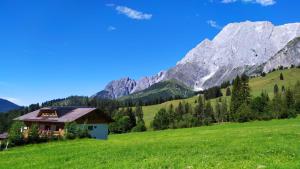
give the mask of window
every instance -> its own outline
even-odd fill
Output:
[[[93,130],[93,126],[88,126],[88,130]]]

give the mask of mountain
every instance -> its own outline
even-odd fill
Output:
[[[120,101],[133,103],[134,104],[138,102],[142,102],[144,104],[155,104],[159,103],[176,98],[186,98],[191,96],[194,95],[194,91],[190,88],[183,84],[175,80],[167,80],[165,81],[159,82],[155,84],[144,90],[131,94],[127,96],[124,96],[118,99]]]
[[[300,65],[300,37],[297,37],[289,42],[283,49],[278,52],[272,57],[264,64],[264,68],[263,70],[264,72],[268,72],[275,68],[277,68],[280,66],[286,67],[290,67],[292,65]]]
[[[300,36],[300,23],[294,23],[277,26],[274,26],[271,22],[265,21],[253,22],[248,21],[239,23],[231,23],[225,26],[216,37],[211,40],[206,39],[191,50],[173,67],[166,71],[163,71],[152,77],[146,77],[137,81],[130,79],[130,85],[123,83],[124,79],[112,82],[108,84],[104,91],[99,92],[95,97],[116,98],[124,96],[141,91],[161,81],[175,79],[196,91],[205,89],[219,85],[223,82],[231,80],[237,75],[244,73],[251,75],[260,73],[263,70],[270,70],[277,65],[284,64],[288,65],[297,63],[294,58],[297,53],[297,49],[293,52],[279,52],[286,50],[294,50],[289,46],[293,45],[292,40]],[[287,62],[285,57],[291,58]]]
[[[105,89],[99,92],[92,96],[92,97],[96,98],[105,99],[114,99],[134,93],[146,89],[154,84],[155,84],[163,80],[165,72],[159,72],[158,74],[151,77],[144,77],[141,79],[137,81],[128,77],[117,80],[111,81],[105,88]]]
[[[8,112],[8,111],[20,108],[21,107],[7,100],[3,99],[0,98],[0,113]]]

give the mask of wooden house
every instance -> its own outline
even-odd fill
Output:
[[[87,125],[90,134],[92,138],[101,139],[107,139],[108,133],[108,123],[112,122],[112,119],[104,113],[98,109],[94,108],[78,107],[47,107],[29,113],[19,117],[14,120],[24,121],[26,126],[24,130],[29,130],[32,124],[37,124],[38,127],[41,133],[49,135],[59,136],[64,135],[64,128],[65,124],[71,122],[75,122],[79,125]]]

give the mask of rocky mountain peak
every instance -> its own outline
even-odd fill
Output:
[[[173,67],[166,71],[161,72],[153,76],[141,78],[140,80],[136,81],[129,78],[111,82],[105,89],[105,91],[109,91],[114,98],[115,98],[143,90],[161,81],[175,79],[196,90],[201,90],[218,85],[225,81],[231,80],[237,75],[246,72],[257,72],[256,67],[266,63],[276,54],[286,46],[288,42],[300,36],[300,23],[294,23],[277,26],[267,21],[260,21],[256,22],[246,21],[245,22],[231,23],[225,26],[212,40],[206,39],[197,45],[192,49]],[[277,60],[269,64],[268,70],[272,68],[274,63],[279,64],[285,59],[283,58]],[[295,61],[292,57],[288,62]],[[297,52],[291,52],[290,57]],[[298,49],[295,47],[286,49],[293,49]]]

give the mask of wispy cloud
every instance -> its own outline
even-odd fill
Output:
[[[151,19],[153,15],[151,14],[146,13],[130,8],[126,6],[121,6],[113,4],[106,4],[107,7],[114,7],[115,10],[119,12],[118,13],[125,15],[129,18],[137,20],[149,20]]]
[[[240,1],[246,3],[254,3],[259,4],[263,6],[270,6],[275,4],[277,2],[274,0],[223,0],[220,2],[224,3],[229,4],[227,3],[232,3]]]
[[[218,29],[220,29],[223,28],[219,25],[218,25],[216,21],[212,20],[208,20],[207,23],[208,25],[212,27]]]
[[[108,26],[107,31],[113,31],[117,30],[117,28],[113,26]]]

